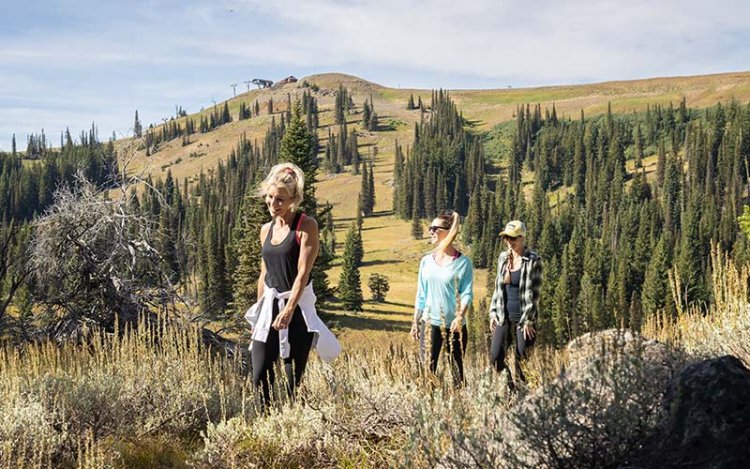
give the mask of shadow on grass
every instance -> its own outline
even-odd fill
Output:
[[[348,315],[329,313],[325,313],[324,318],[325,322],[330,326],[336,328],[344,328],[352,330],[367,330],[388,331],[407,332],[411,329],[409,322],[386,319],[367,317],[354,314]]]
[[[378,225],[380,226],[374,226],[364,227],[363,226],[362,231],[370,231],[388,228],[390,227],[387,225]]]
[[[380,265],[397,264],[401,262],[397,260],[373,260],[369,261],[363,261],[360,266],[375,266]]]
[[[402,303],[390,301],[385,300],[387,301],[383,301],[382,304],[384,304],[396,306],[411,308],[415,305],[412,304]]]
[[[370,215],[363,218],[366,220],[372,218],[378,218],[392,215],[395,213],[391,210],[384,210],[382,211],[374,212]],[[356,220],[356,217],[341,217],[339,218],[335,218],[335,221],[337,224],[342,223],[346,223],[351,222]]]
[[[387,216],[391,216],[394,214],[393,210],[381,210],[383,211],[374,212],[369,216],[366,218],[377,218]]]

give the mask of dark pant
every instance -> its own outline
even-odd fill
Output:
[[[291,355],[283,360],[286,377],[286,388],[288,396],[293,399],[296,387],[301,383],[314,337],[314,333],[309,332],[300,308],[296,308],[288,328],[289,330],[288,336]],[[279,331],[271,328],[265,343],[253,340],[251,355],[253,374],[253,383],[256,388],[261,387],[263,403],[266,407],[270,403],[275,382],[275,375],[274,364],[280,355],[279,340]],[[273,319],[278,316],[278,308],[274,304]]]
[[[436,373],[438,361],[441,349],[445,348],[448,355],[454,382],[458,386],[464,382],[463,356],[465,352],[468,342],[468,334],[466,326],[463,326],[460,333],[456,332],[452,333],[448,329],[438,326],[422,323],[420,327],[420,347],[423,358],[425,355],[425,327],[429,327],[430,339],[430,369],[433,374]],[[444,337],[450,334],[451,340],[444,340]]]
[[[521,360],[527,358],[527,350],[533,346],[534,339],[528,340],[525,338],[523,328],[518,326],[518,322],[512,322],[506,319],[501,325],[498,325],[492,335],[490,350],[490,360],[495,369],[500,372],[507,368],[506,361],[506,354],[510,345],[513,344],[515,348],[514,369],[515,379],[525,383],[526,381],[520,365]],[[513,382],[511,381],[511,388],[513,388]]]

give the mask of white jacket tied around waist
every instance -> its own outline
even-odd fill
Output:
[[[341,351],[341,346],[334,335],[318,316],[315,305],[316,299],[311,283],[306,286],[298,303],[307,326],[307,331],[315,334],[313,345],[321,359],[326,362],[332,361]],[[281,292],[265,285],[263,297],[246,311],[245,318],[253,328],[250,349],[252,349],[252,341],[266,342],[272,324],[273,306],[275,300],[278,304],[279,311],[283,310],[292,291]],[[279,331],[280,354],[282,358],[288,358],[290,353],[290,345],[288,339],[288,327]]]

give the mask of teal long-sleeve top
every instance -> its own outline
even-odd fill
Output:
[[[437,264],[432,254],[428,254],[422,258],[419,269],[418,286],[415,303],[415,308],[423,311],[421,320],[429,321],[432,325],[449,327],[456,316],[457,303],[460,298],[460,306],[470,305],[473,299],[473,265],[470,259],[462,254],[451,262],[442,266]]]

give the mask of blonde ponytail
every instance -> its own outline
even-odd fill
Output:
[[[444,214],[437,217],[445,222],[450,222],[450,229],[448,233],[444,239],[440,242],[436,248],[436,250],[445,250],[456,238],[459,232],[460,228],[460,218],[458,212],[454,211],[449,212]]]

